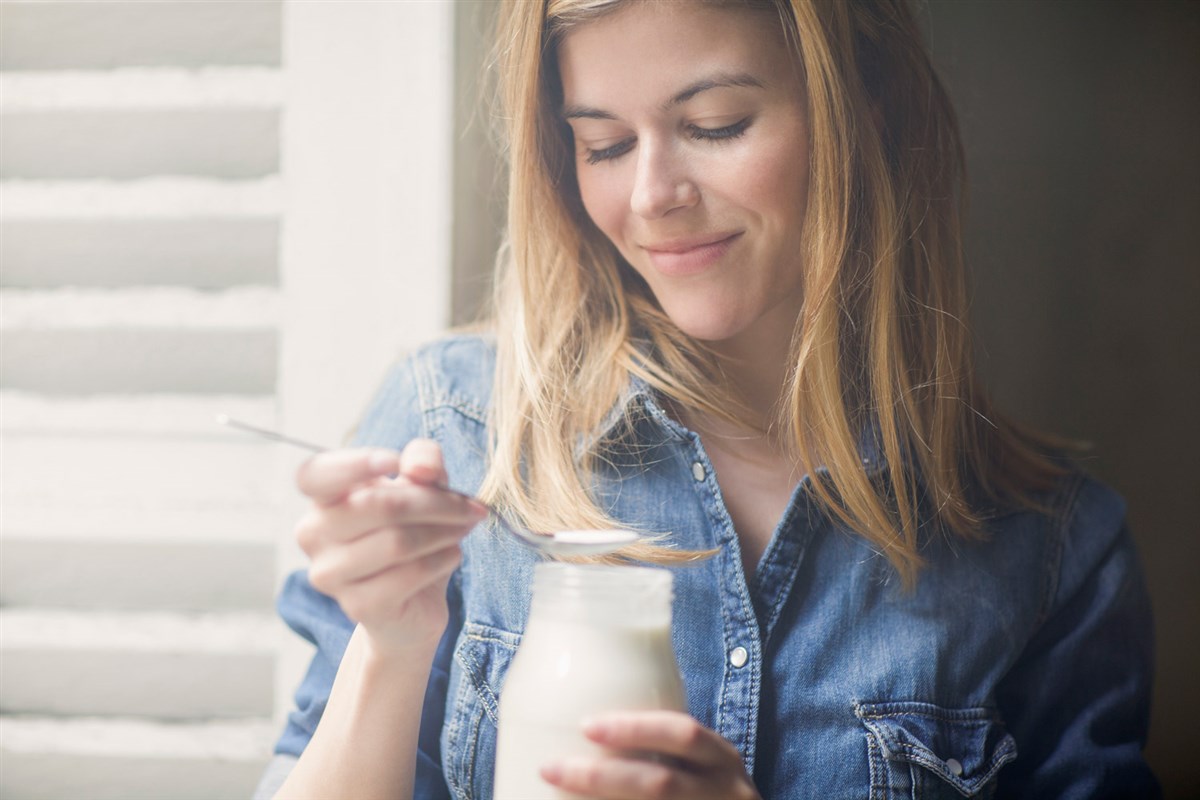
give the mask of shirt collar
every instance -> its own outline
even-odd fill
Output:
[[[581,436],[576,449],[577,460],[589,449],[596,447],[600,442],[615,435],[623,422],[640,415],[650,419],[671,438],[680,441],[697,439],[698,435],[670,416],[663,407],[656,392],[643,377],[631,374],[628,381],[615,403],[591,434]],[[875,475],[883,471],[886,464],[879,438],[877,424],[873,423],[865,428],[860,436],[857,448],[867,475]],[[812,470],[817,474],[828,474],[828,469],[824,464]]]

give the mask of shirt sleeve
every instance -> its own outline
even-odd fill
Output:
[[[1016,761],[1000,773],[999,797],[1058,798],[1161,797],[1161,790],[1142,754],[1148,728],[1153,667],[1153,630],[1150,604],[1134,542],[1124,521],[1124,502],[1109,490],[1082,477],[1073,484],[1051,540],[1051,561],[1046,596],[1050,598],[1044,621],[999,689],[996,697],[1019,752]]]

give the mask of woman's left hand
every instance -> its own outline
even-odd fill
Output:
[[[609,750],[635,753],[643,757],[615,755],[567,758],[546,765],[541,772],[543,779],[562,790],[606,800],[664,800],[671,798],[737,800],[759,800],[759,794],[747,773],[740,754],[732,744],[688,715],[671,711],[617,712],[595,717],[584,724],[584,734],[591,740]],[[646,754],[660,757],[646,760]]]

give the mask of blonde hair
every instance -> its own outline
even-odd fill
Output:
[[[905,0],[744,0],[721,4],[776,13],[806,81],[811,182],[803,233],[804,295],[791,345],[792,368],[772,424],[792,446],[799,463],[824,466],[827,476],[811,484],[826,511],[874,544],[910,586],[922,564],[918,532],[925,521],[954,536],[978,536],[986,503],[1034,504],[1034,492],[1049,485],[1060,470],[1040,453],[1044,440],[1016,428],[993,412],[974,377],[961,247],[962,148],[951,104],[931,65]],[[745,424],[744,403],[723,380],[716,357],[673,325],[647,288],[586,216],[576,184],[569,135],[559,119],[555,42],[568,28],[612,11],[627,0],[547,0],[503,3],[498,29],[498,75],[509,167],[508,232],[494,297],[497,368],[492,406],[490,462],[482,493],[540,530],[613,526],[589,490],[605,444],[592,439],[633,375],[643,380],[670,404]],[[629,549],[625,556],[662,563],[696,556],[654,544]],[[862,460],[863,436],[872,436],[888,469],[870,472]]]

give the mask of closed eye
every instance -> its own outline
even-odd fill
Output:
[[[706,128],[694,125],[688,125],[687,129],[690,137],[696,140],[707,141],[725,141],[737,138],[745,133],[752,121],[752,117],[747,117],[730,125],[717,128]],[[594,149],[586,149],[586,163],[595,164],[616,159],[630,151],[636,143],[636,137],[630,137],[606,148]]]
[[[693,139],[715,141],[734,139],[744,134],[752,122],[752,117],[747,117],[728,126],[713,129],[700,127],[695,125],[688,125],[688,131]]]
[[[615,144],[605,148],[595,149],[588,148],[586,151],[586,160],[588,164],[596,164],[605,161],[614,159],[628,152],[633,146],[636,140],[632,137],[620,141]]]

